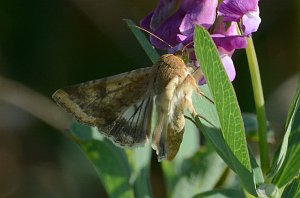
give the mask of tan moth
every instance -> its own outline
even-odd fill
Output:
[[[124,147],[130,147],[143,146],[150,139],[151,131],[150,132],[151,117],[153,109],[157,112],[157,120],[152,135],[152,148],[156,151],[159,161],[165,159],[172,160],[176,155],[179,149],[183,136],[185,124],[184,109],[186,108],[195,117],[197,114],[192,103],[192,96],[193,92],[202,94],[197,84],[201,72],[198,68],[195,72],[192,67],[187,67],[183,60],[181,51],[174,54],[168,54],[162,55],[158,61],[151,67],[143,68],[101,79],[82,83],[57,90],[53,95],[53,99],[63,108],[74,116],[78,122],[90,126],[95,126],[102,134],[110,139],[119,146]]]

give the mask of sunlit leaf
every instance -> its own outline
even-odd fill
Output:
[[[244,126],[240,110],[234,90],[228,78],[223,65],[220,59],[216,48],[208,32],[203,28],[199,26],[196,26],[194,35],[195,49],[195,53],[205,77],[207,83],[211,92],[212,98],[215,104],[220,124],[221,132],[214,127],[208,128],[208,132],[206,134],[211,137],[211,140],[215,142],[214,145],[221,144],[224,150],[219,150],[219,154],[222,153],[221,157],[226,160],[228,164],[240,177],[244,185],[251,194],[256,195],[256,194],[253,182],[249,181],[249,176],[253,181],[249,155],[246,142]],[[221,142],[224,140],[225,138],[225,142]]]
[[[214,147],[217,152],[220,156],[227,164],[231,169],[237,173],[236,168],[240,171],[240,175],[242,183],[246,187],[248,191],[255,195],[255,187],[252,173],[243,168],[234,155],[225,141],[220,128],[220,124],[218,120],[218,115],[215,106],[211,102],[196,95],[193,95],[193,100],[195,108],[198,114],[199,114],[209,121],[207,122],[204,120],[195,119],[197,125],[201,130],[205,136],[211,143]],[[205,86],[201,86],[201,90],[207,97],[212,98],[207,85],[203,85]],[[236,164],[236,166],[233,165]]]

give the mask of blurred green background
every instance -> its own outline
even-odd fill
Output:
[[[63,129],[68,118],[51,101],[51,95],[56,89],[72,84],[100,78],[141,67],[152,66],[150,61],[122,19],[129,18],[137,23],[142,18],[155,7],[157,1],[119,0],[54,0],[50,1],[28,0],[11,0],[0,2],[0,197],[106,197],[105,193],[92,166],[75,144],[64,136],[58,129]],[[258,32],[253,35],[259,61],[268,117],[280,142],[280,139],[288,106],[295,89],[299,72],[300,58],[299,43],[300,5],[299,1],[260,0],[260,7],[262,22]],[[253,97],[244,49],[235,53],[234,58],[237,74],[234,85],[243,112],[255,112]],[[159,191],[159,171],[155,171],[152,176],[153,184],[158,186],[154,195],[164,197],[163,191]],[[36,92],[49,99],[41,98]],[[155,160],[153,166],[158,167]]]

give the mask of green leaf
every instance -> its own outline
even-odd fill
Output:
[[[232,197],[240,198],[244,198],[246,197],[244,193],[240,190],[232,189],[217,189],[219,190],[214,190],[201,193],[195,196],[194,198],[234,198]]]
[[[283,192],[281,197],[283,198],[300,197],[300,177],[299,177],[295,179],[290,183],[290,184],[286,186]]]
[[[193,102],[196,112],[210,122],[207,122],[201,119],[201,121],[197,118],[195,118],[196,123],[205,136],[211,143],[214,147],[216,151],[232,170],[238,173],[243,184],[246,188],[251,194],[256,195],[254,180],[254,176],[251,172],[244,168],[242,164],[236,158],[226,142],[222,134],[220,127],[220,123],[219,123],[217,111],[214,104],[207,100],[198,96],[199,95],[193,95]],[[207,97],[211,98],[211,94],[207,85],[203,85],[205,86],[201,86],[201,90]],[[253,167],[258,167],[257,165]]]
[[[216,48],[208,32],[203,28],[199,26],[196,26],[194,35],[195,53],[205,77],[207,83],[211,92],[214,103],[215,103],[216,109],[220,123],[222,134],[218,134],[219,130],[215,129],[216,128],[209,129],[216,136],[211,138],[212,140],[221,142],[225,139],[226,144],[222,143],[222,147],[227,147],[228,149],[219,152],[223,153],[222,159],[226,158],[228,164],[240,177],[248,191],[255,196],[256,194],[254,186],[249,183],[249,176],[252,176],[249,154],[247,148],[244,126],[241,113],[233,87],[227,76],[225,69],[220,59]],[[209,131],[207,135],[211,136]],[[254,178],[250,177],[251,181]]]
[[[128,19],[124,19],[124,21],[125,21],[132,32],[142,47],[152,62],[154,63],[158,60],[160,56],[159,55],[154,48],[149,42],[145,35],[137,28],[134,22]]]
[[[300,89],[298,85],[297,92],[291,105],[289,110],[289,114],[286,127],[286,132],[284,136],[283,141],[279,153],[273,161],[271,172],[270,176],[274,175],[273,182],[278,185],[279,188],[283,186],[289,182],[292,178],[299,174],[300,166],[300,160],[298,160],[300,153]]]
[[[109,140],[105,138],[94,128],[84,126],[75,122],[70,125],[71,132],[69,134],[70,138],[74,140],[80,147],[94,166],[102,183],[110,197],[151,197],[151,192],[149,182],[149,163],[151,154],[151,150],[149,146],[144,148],[138,148],[134,150],[126,150],[118,147]]]

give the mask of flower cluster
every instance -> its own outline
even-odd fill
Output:
[[[231,57],[235,50],[247,47],[246,46],[247,42],[245,37],[256,31],[261,21],[259,15],[258,0],[225,0],[221,2],[217,0],[160,0],[156,8],[141,21],[141,26],[164,40],[171,45],[175,46],[179,49],[193,40],[194,24],[201,25],[209,31],[217,47],[219,54],[229,78],[232,81],[235,77],[235,69]],[[156,47],[160,49],[168,49],[168,46],[164,43],[152,36],[150,36],[151,43]]]

